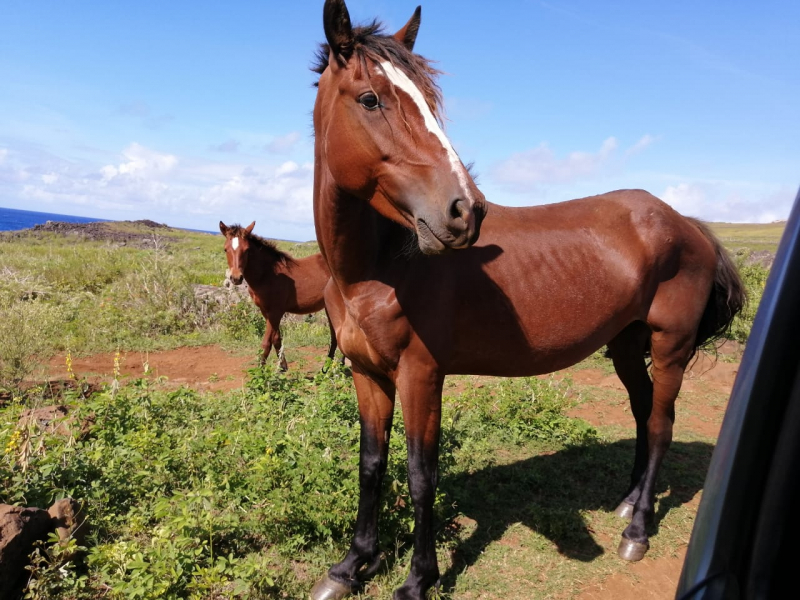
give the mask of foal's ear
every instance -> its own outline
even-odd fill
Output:
[[[220,232],[224,235],[227,235],[228,230],[228,226],[226,225],[221,221],[219,223]]]
[[[418,6],[406,25],[396,32],[393,37],[399,42],[403,44],[409,51],[412,51],[417,37],[421,21],[421,6]]]
[[[323,22],[326,38],[333,56],[337,60],[341,58],[345,60],[349,58],[353,47],[354,36],[348,10],[345,4],[344,0],[326,0],[323,11]]]
[[[245,228],[245,232],[246,231],[248,235],[251,234],[256,222],[254,220],[250,225]]]

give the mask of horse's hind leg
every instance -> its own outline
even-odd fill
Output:
[[[627,560],[641,560],[649,547],[646,525],[654,517],[655,491],[655,484],[660,467],[672,440],[672,433],[675,414],[674,409],[675,401],[681,387],[685,368],[693,351],[696,331],[654,331],[651,338],[652,378],[652,404],[647,423],[647,453],[646,466],[638,484],[638,494],[635,499],[631,521],[623,533],[618,552],[621,557]]]
[[[634,322],[617,335],[608,345],[612,360],[618,376],[628,392],[632,412],[636,422],[636,445],[634,463],[631,475],[630,485],[615,513],[623,518],[630,519],[633,514],[633,508],[640,494],[643,482],[643,478],[648,462],[648,432],[647,425],[651,412],[653,396],[653,385],[648,373],[645,358],[645,353],[650,337],[650,329],[643,322]]]

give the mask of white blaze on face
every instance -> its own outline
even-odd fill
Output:
[[[234,251],[238,250],[239,246],[239,241],[238,237],[236,237],[231,240],[231,246]]]
[[[439,139],[447,153],[452,169],[465,193],[468,193],[469,189],[465,169],[462,164],[450,141],[445,134],[430,109],[423,95],[417,87],[404,72],[398,69],[390,62],[386,61],[380,63],[381,68],[392,84],[409,95],[420,111],[427,129]]]

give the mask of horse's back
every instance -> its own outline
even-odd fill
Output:
[[[659,199],[642,190],[626,190],[554,204],[521,208],[490,206],[478,243],[465,256],[455,252],[448,260],[453,270],[453,283],[470,302],[462,303],[460,321],[473,323],[472,333],[480,329],[479,342],[496,348],[497,362],[510,374],[551,371],[571,364],[601,347],[632,321],[645,321],[660,287],[688,269],[698,271],[698,282],[707,281],[709,268],[713,271],[714,251],[697,227]],[[454,331],[459,340],[454,358],[455,370],[495,369],[498,365],[471,365],[470,353],[478,354],[475,336]]]

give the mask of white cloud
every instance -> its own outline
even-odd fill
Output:
[[[178,158],[170,154],[162,154],[146,148],[137,143],[133,143],[121,153],[128,160],[116,166],[112,165],[106,165],[101,170],[104,180],[108,181],[116,177],[126,175],[130,176],[150,178],[168,173],[175,168],[178,163]]]
[[[794,200],[794,190],[784,186],[751,184],[746,182],[707,181],[684,182],[668,186],[661,195],[662,199],[682,214],[699,218],[709,221],[730,222],[767,223],[787,217]]]
[[[0,148],[0,164],[3,164],[8,154],[8,149],[4,148]]]
[[[632,146],[626,150],[626,156],[632,156],[638,154],[643,151],[655,142],[657,138],[649,134],[645,134]]]
[[[291,151],[300,140],[301,136],[299,132],[294,131],[282,136],[276,137],[265,146],[265,149],[269,152],[275,154],[285,154]]]
[[[216,222],[202,217],[211,214],[216,219],[268,218],[276,235],[285,230],[295,236],[308,237],[313,235],[312,197],[313,164],[290,161],[237,163],[182,157],[133,143],[123,149],[119,160],[105,164],[80,164],[30,152],[21,159],[0,164],[0,195],[19,199],[35,210],[49,210],[68,214],[72,212],[117,218],[150,218],[167,222],[172,214],[174,220],[197,223]]]
[[[597,176],[603,167],[608,164],[618,146],[617,138],[609,137],[602,144],[599,150],[595,153],[575,151],[563,158],[558,158],[545,141],[533,149],[513,155],[496,165],[489,171],[493,181],[517,191],[528,191],[537,185],[571,183]]]
[[[229,139],[229,140],[213,146],[210,148],[213,150],[224,153],[236,153],[241,145],[240,142],[234,139]]]
[[[644,151],[659,139],[655,135],[645,134],[619,156],[618,150],[620,145],[616,137],[607,137],[596,152],[574,151],[562,158],[558,158],[546,142],[542,142],[538,147],[514,154],[495,165],[489,172],[491,181],[511,191],[527,193],[538,191],[543,186],[574,184],[605,177],[621,170],[627,159]]]

